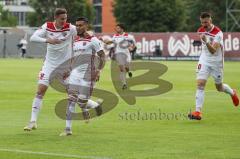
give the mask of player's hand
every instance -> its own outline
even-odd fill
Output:
[[[52,45],[59,44],[62,42],[61,40],[48,38],[46,42],[52,44]]]
[[[200,37],[201,40],[206,43],[207,41],[206,36],[203,34],[201,34]]]

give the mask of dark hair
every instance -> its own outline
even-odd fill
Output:
[[[120,23],[115,26],[117,26],[124,30],[125,30],[125,28],[124,24]]]
[[[58,16],[62,14],[67,14],[67,10],[64,8],[56,8],[54,14],[54,16]]]
[[[84,21],[85,23],[89,23],[89,22],[88,18],[84,17],[80,17],[75,20],[77,21]]]
[[[202,12],[200,16],[200,18],[203,18],[201,19],[206,18],[211,18],[211,16],[212,18],[211,13],[207,12]]]

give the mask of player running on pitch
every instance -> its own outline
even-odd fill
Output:
[[[76,26],[78,35],[75,40],[73,46],[74,56],[73,61],[73,65],[76,65],[77,67],[73,69],[69,77],[68,100],[67,113],[66,127],[63,133],[60,134],[60,136],[65,136],[72,135],[72,113],[74,113],[76,103],[79,105],[83,112],[83,117],[84,115],[85,120],[90,118],[88,111],[89,107],[87,106],[87,102],[88,102],[91,96],[95,82],[99,80],[100,73],[103,68],[105,64],[105,54],[102,46],[100,41],[94,36],[92,36],[87,32],[89,25],[88,19],[84,17],[76,19]],[[90,107],[91,108],[95,108],[97,115],[101,115],[101,107],[96,105],[98,107]]]
[[[72,54],[72,45],[73,39],[77,34],[76,27],[66,22],[67,18],[67,13],[66,9],[62,8],[57,8],[54,13],[55,22],[47,22],[39,29],[35,32],[30,39],[31,42],[47,43],[47,52],[43,66],[39,74],[38,86],[36,95],[33,101],[32,106],[31,118],[29,123],[24,129],[25,131],[29,131],[33,130],[37,128],[37,124],[36,123],[40,109],[42,105],[42,101],[45,94],[48,88],[51,73],[55,70],[63,63],[71,58]],[[68,73],[63,71],[59,73],[64,77]],[[63,68],[64,71],[69,69]],[[69,62],[69,66],[71,65]]]
[[[232,99],[234,105],[237,106],[239,105],[239,101],[236,90],[233,90],[229,85],[222,83],[223,81],[223,69],[224,61],[223,38],[223,34],[221,30],[219,28],[212,24],[212,20],[211,15],[210,13],[205,12],[201,14],[200,18],[201,24],[202,26],[198,29],[198,33],[202,42],[202,50],[200,58],[198,63],[197,70],[197,80],[196,103],[196,111],[193,112],[188,115],[189,119],[201,120],[202,116],[202,108],[204,101],[204,90],[208,77],[211,76],[214,78],[216,89],[220,92],[225,92],[225,93],[230,95]]]
[[[136,45],[135,47],[136,43],[135,40],[133,36],[125,32],[125,28],[123,24],[117,24],[116,27],[116,34],[113,35],[112,40],[105,40],[104,43],[109,44],[115,43],[114,56],[114,57],[119,66],[120,72],[120,79],[122,83],[122,89],[127,89],[126,73],[128,73],[129,77],[132,77],[132,74],[129,69],[131,60],[130,50],[131,50],[135,49]]]

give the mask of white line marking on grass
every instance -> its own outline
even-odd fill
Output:
[[[60,157],[73,158],[88,159],[112,159],[108,157],[89,156],[83,156],[79,155],[65,154],[56,153],[46,152],[37,152],[24,150],[12,149],[8,149],[0,148],[0,151],[5,152],[23,153],[28,154],[42,155],[51,156],[56,156]]]

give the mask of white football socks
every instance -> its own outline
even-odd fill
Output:
[[[196,111],[201,112],[202,107],[204,102],[204,93],[205,95],[204,89],[197,89],[196,94]]]
[[[35,121],[36,123],[38,116],[38,115],[42,105],[42,97],[40,97],[36,96],[33,101],[32,106],[31,121],[30,119],[31,122]]]
[[[122,84],[126,84],[126,72],[120,72],[120,79],[122,83]]]
[[[223,84],[223,92],[224,92],[232,96],[234,93],[234,92],[229,85],[225,84]]]
[[[69,102],[67,109],[67,115],[66,124],[66,128],[70,128],[71,130],[72,124],[72,113],[75,113],[75,104],[77,103],[73,102]],[[88,100],[86,107],[87,108],[83,108],[82,111],[88,111],[88,109],[95,108],[98,106],[98,103],[92,100]],[[85,103],[79,104],[81,105],[81,107],[85,105]]]
[[[66,120],[66,128],[70,128],[71,130],[72,124],[72,113],[75,113],[75,104],[77,103],[70,101],[69,102],[67,107]]]

